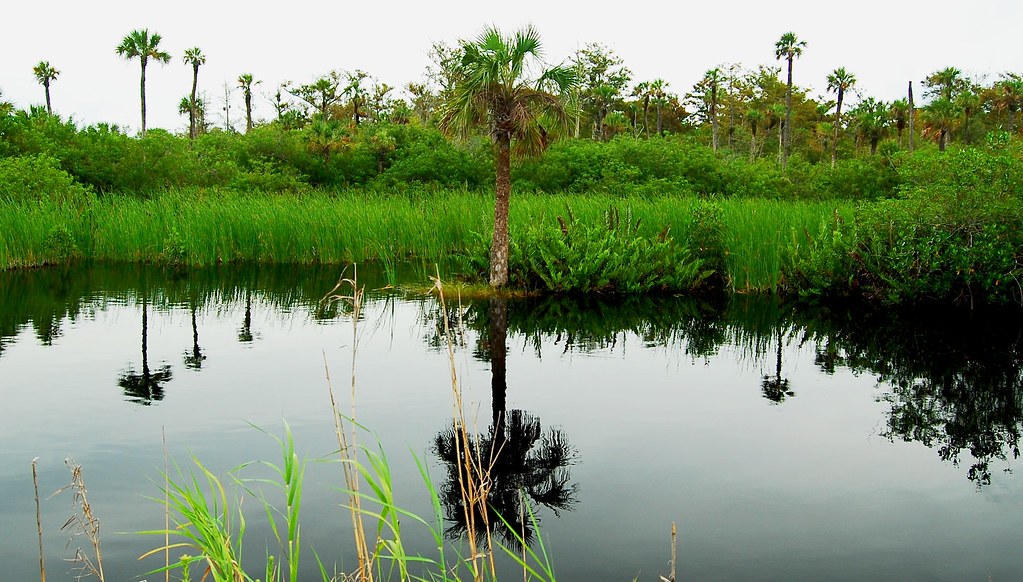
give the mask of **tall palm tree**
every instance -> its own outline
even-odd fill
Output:
[[[246,133],[248,133],[253,129],[252,114],[252,86],[262,81],[254,81],[253,76],[247,73],[239,76],[238,81],[239,86],[242,90],[246,113]]]
[[[841,111],[845,92],[854,86],[856,82],[855,76],[847,72],[843,66],[836,69],[827,76],[827,90],[836,93],[836,98],[837,102],[834,125],[834,133],[832,145],[831,160],[831,167],[835,168],[837,157],[837,149],[841,124]]]
[[[128,60],[139,58],[141,68],[140,87],[141,109],[141,133],[144,137],[146,130],[146,94],[145,90],[146,70],[150,58],[165,65],[171,58],[169,54],[159,49],[159,44],[162,38],[158,33],[151,33],[146,29],[140,30],[134,30],[124,37],[116,49],[117,54]]]
[[[47,112],[48,114],[52,114],[51,100],[50,95],[50,82],[56,79],[60,72],[51,66],[48,61],[40,61],[37,65],[33,67],[33,73],[38,82],[44,86]]]
[[[706,71],[702,82],[705,93],[705,98],[707,102],[708,112],[712,128],[712,147],[713,151],[717,152],[719,143],[718,136],[718,129],[717,110],[719,98],[719,90],[723,79],[720,67]]]
[[[495,213],[494,229],[490,253],[490,285],[498,288],[508,283],[509,259],[508,211],[511,191],[510,162],[513,140],[519,153],[527,154],[541,152],[550,142],[553,132],[567,129],[571,120],[563,98],[578,82],[573,68],[557,66],[546,69],[532,82],[526,79],[528,66],[541,61],[541,40],[536,30],[529,26],[507,37],[494,27],[486,28],[474,41],[461,41],[462,58],[457,67],[455,84],[445,106],[441,124],[445,131],[468,135],[479,127],[485,127],[496,147]]]
[[[647,138],[650,135],[648,130],[649,126],[648,116],[650,100],[650,83],[645,81],[637,84],[633,91],[633,95],[638,98],[641,98],[643,102],[643,128],[644,134]]]
[[[197,46],[185,51],[183,58],[184,61],[192,66],[193,70],[193,80],[190,101],[189,117],[190,127],[189,137],[194,140],[197,135],[197,113],[195,107],[197,103],[196,97],[198,72],[200,66],[206,62],[206,57]]]
[[[793,32],[787,32],[776,42],[775,49],[776,59],[780,60],[784,58],[787,62],[787,76],[786,109],[785,121],[782,127],[782,142],[783,150],[781,155],[782,167],[786,168],[791,142],[791,115],[792,111],[793,61],[801,55],[807,43],[799,40]]]
[[[929,92],[939,98],[943,98],[950,101],[954,100],[958,93],[966,89],[970,85],[969,81],[965,78],[960,70],[954,67],[946,67],[946,68],[935,72],[928,76],[924,81],[924,85],[929,88]]]
[[[667,101],[668,94],[667,92],[668,82],[659,78],[650,82],[649,89],[651,99],[655,105],[656,111],[656,131],[658,136],[663,136],[662,111],[662,107]]]

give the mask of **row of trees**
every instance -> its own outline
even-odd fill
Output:
[[[621,134],[644,136],[696,131],[704,134],[715,151],[723,147],[753,158],[774,153],[783,167],[795,146],[815,160],[830,158],[832,166],[841,154],[869,147],[873,152],[884,139],[897,136],[900,146],[913,148],[915,136],[934,140],[942,150],[953,139],[969,143],[991,129],[1016,131],[1023,106],[1023,76],[1009,72],[985,86],[952,66],[932,73],[922,83],[930,103],[916,111],[911,84],[906,98],[887,103],[862,94],[854,73],[840,66],[827,76],[825,94],[815,98],[794,82],[793,68],[808,45],[791,32],[783,34],[775,45],[774,56],[785,68],[762,65],[749,69],[736,65],[721,65],[709,70],[686,94],[674,93],[664,79],[637,80],[615,51],[595,42],[583,47],[562,67],[574,71],[577,82],[563,97],[574,113],[570,136],[604,141]],[[329,72],[304,85],[285,81],[267,96],[275,112],[272,121],[294,128],[320,122],[322,134],[343,134],[343,125],[357,125],[366,120],[440,125],[443,105],[451,95],[464,47],[437,43],[430,50],[431,62],[424,82],[406,84],[400,98],[396,88],[377,81],[364,71]],[[147,130],[145,78],[149,62],[170,63],[171,55],[160,48],[162,36],[144,29],[131,31],[115,49],[120,56],[140,63],[141,131]],[[187,118],[190,138],[209,130],[209,98],[199,91],[199,70],[207,61],[200,47],[185,50],[181,60],[193,69],[191,90],[181,100],[177,110]],[[254,88],[262,82],[246,72],[238,76],[236,87],[224,87],[225,128],[230,129],[230,103],[234,89],[240,90],[244,106],[246,132],[259,122],[253,118]],[[43,60],[32,71],[44,89],[47,111],[52,112],[50,88],[61,72]],[[842,109],[854,97],[854,107]]]

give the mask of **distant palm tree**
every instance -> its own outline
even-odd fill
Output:
[[[718,149],[718,127],[717,110],[719,98],[719,90],[723,79],[720,68],[714,68],[706,72],[703,79],[703,83],[705,87],[708,110],[712,128],[712,149],[716,152]]]
[[[239,86],[242,90],[246,113],[246,133],[248,133],[253,129],[252,114],[252,85],[261,83],[261,81],[254,81],[253,76],[247,73],[239,76],[238,81]]]
[[[899,99],[892,102],[889,108],[889,116],[891,120],[895,125],[897,132],[897,136],[899,147],[902,147],[903,141],[903,133],[908,124],[909,114],[909,105],[907,100],[903,99]]]
[[[843,66],[836,69],[827,76],[827,90],[835,92],[837,96],[837,101],[834,125],[834,133],[832,145],[831,160],[831,167],[835,168],[837,157],[837,149],[841,124],[841,113],[845,92],[855,85],[856,81],[855,76],[847,72]]]
[[[928,76],[924,81],[924,85],[929,88],[929,92],[939,98],[943,98],[950,101],[954,101],[955,97],[969,86],[969,81],[965,78],[960,70],[954,67],[946,67],[946,68],[935,72]]]
[[[888,107],[883,101],[878,101],[871,97],[860,102],[852,113],[857,135],[870,144],[870,152],[873,156],[876,152],[879,141],[885,137],[889,126]]]
[[[150,59],[166,64],[171,58],[168,53],[159,50],[159,44],[162,39],[160,35],[156,33],[150,34],[146,28],[139,30],[134,30],[126,36],[116,48],[117,54],[128,60],[135,58],[139,59],[141,68],[140,87],[141,109],[141,133],[144,137],[146,131],[146,94],[145,89],[146,69]]]
[[[775,49],[776,59],[780,60],[784,58],[787,62],[787,85],[785,111],[785,121],[782,127],[782,151],[781,155],[782,167],[786,168],[791,142],[791,123],[793,78],[792,74],[793,68],[793,61],[801,55],[807,43],[799,40],[793,32],[787,32],[776,42]]]
[[[33,73],[38,82],[44,86],[47,113],[52,115],[52,111],[50,93],[50,82],[56,79],[60,72],[51,66],[48,61],[40,61],[37,65],[33,67]]]
[[[197,46],[185,51],[183,58],[184,61],[192,66],[193,70],[193,80],[190,101],[189,117],[190,127],[189,137],[194,140],[197,136],[197,113],[195,107],[197,103],[196,99],[198,71],[200,66],[206,62],[206,57]]]
[[[563,98],[578,82],[573,68],[558,66],[544,69],[532,83],[525,77],[531,65],[541,63],[541,39],[536,30],[531,25],[507,37],[496,28],[488,27],[474,41],[461,41],[462,56],[455,73],[455,83],[444,109],[441,126],[446,131],[468,136],[478,128],[484,127],[496,146],[496,164],[494,228],[490,252],[490,286],[501,287],[509,282],[509,248],[508,217],[511,188],[510,166],[513,141],[517,151],[523,154],[538,153],[547,147],[554,132],[568,129],[571,119]]]
[[[635,87],[633,91],[633,95],[643,100],[643,128],[644,134],[647,138],[649,135],[649,121],[648,117],[651,93],[650,90],[650,82],[640,82]]]
[[[955,103],[942,97],[934,100],[925,108],[922,115],[923,133],[938,142],[939,151],[945,151],[949,134],[959,120],[960,112]]]
[[[650,82],[649,87],[649,92],[651,99],[655,105],[656,113],[656,132],[658,136],[663,136],[662,111],[662,105],[666,104],[668,82],[658,78]]]

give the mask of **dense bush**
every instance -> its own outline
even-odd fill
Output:
[[[15,202],[39,200],[48,200],[80,204],[86,201],[88,194],[87,189],[75,182],[74,178],[60,168],[56,159],[43,155],[27,156],[0,158],[0,200]]]
[[[1023,171],[1019,155],[1004,148],[950,150],[944,155],[921,155],[906,160],[899,198],[861,206],[852,224],[837,220],[815,239],[797,236],[790,249],[785,278],[790,289],[808,295],[860,295],[892,303],[916,301],[1023,303]]]

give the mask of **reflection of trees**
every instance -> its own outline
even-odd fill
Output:
[[[774,376],[768,375],[764,375],[761,382],[763,396],[775,404],[781,403],[787,398],[795,395],[794,391],[791,390],[790,381],[782,376],[783,327],[778,326],[777,335],[776,371]]]
[[[172,380],[172,372],[169,365],[164,365],[154,371],[149,368],[148,359],[148,330],[147,303],[144,284],[143,282],[142,301],[142,341],[141,345],[142,357],[142,369],[140,374],[131,369],[121,374],[117,384],[122,388],[127,399],[131,401],[146,405],[163,399],[163,384]]]
[[[489,355],[492,368],[492,423],[487,433],[469,437],[468,450],[464,450],[458,426],[439,433],[435,438],[434,451],[447,468],[447,478],[440,491],[449,525],[447,534],[452,537],[466,535],[469,523],[477,524],[475,530],[481,541],[488,531],[478,524],[488,524],[490,532],[497,532],[507,543],[516,544],[517,537],[504,526],[500,516],[511,523],[526,543],[530,543],[534,535],[524,503],[527,497],[531,506],[544,505],[555,511],[570,509],[575,501],[577,486],[570,483],[569,465],[575,462],[577,454],[561,430],[549,428],[544,431],[539,418],[521,410],[506,411],[507,373],[506,365],[508,317],[507,301],[502,298],[490,299],[487,311],[487,337],[481,343],[482,351]],[[478,505],[466,508],[460,484],[471,476],[466,474],[467,460],[476,460],[486,469],[490,487],[487,502],[487,514],[483,515]]]
[[[254,338],[251,325],[252,323],[251,307],[252,297],[252,287],[246,287],[244,315],[242,326],[238,332],[238,340],[243,343],[251,343]]]
[[[849,314],[835,314],[808,321],[818,337],[827,338],[827,351],[817,354],[818,365],[826,370],[837,361],[856,371],[865,370],[875,373],[886,392],[878,399],[889,406],[884,435],[891,440],[915,441],[936,449],[941,459],[959,465],[964,450],[974,457],[966,476],[980,487],[992,481],[992,463],[1019,457],[1020,424],[1023,420],[1023,338],[1020,312],[985,314],[944,310],[914,313],[858,311],[856,323],[845,321]]]
[[[186,351],[184,355],[184,362],[186,367],[196,370],[200,370],[204,361],[207,357],[203,355],[199,344],[199,339],[196,316],[196,301],[194,297],[190,302],[190,309],[193,343],[191,351]]]

